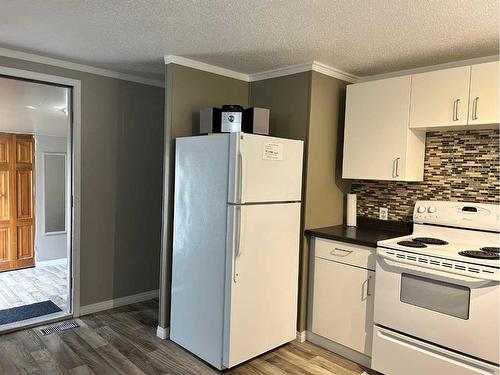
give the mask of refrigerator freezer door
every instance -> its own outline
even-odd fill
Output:
[[[229,234],[229,248],[226,260],[228,271],[226,281],[225,318],[225,338],[223,362],[225,367],[229,368],[296,338],[296,328],[300,219],[300,203],[279,204],[229,206],[228,227],[234,231]]]
[[[303,146],[303,141],[271,137],[259,135],[240,133],[231,134],[229,169],[230,177],[228,202],[237,204],[244,203],[279,202],[301,201]]]

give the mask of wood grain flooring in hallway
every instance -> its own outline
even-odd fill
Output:
[[[39,331],[40,327],[16,332],[0,336],[0,374],[71,374],[75,375],[94,374],[180,374],[193,375],[218,374],[221,373],[169,340],[162,340],[156,337],[158,302],[153,300],[101,312],[76,319],[81,327],[44,336]],[[275,375],[291,374],[296,375],[353,375],[373,372],[343,358],[307,342],[301,343],[294,341],[236,367],[222,374]]]

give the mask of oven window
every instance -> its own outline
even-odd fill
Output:
[[[423,277],[403,273],[401,277],[401,289],[400,300],[405,303],[463,319],[468,319],[469,315],[470,295],[470,289],[466,287]]]

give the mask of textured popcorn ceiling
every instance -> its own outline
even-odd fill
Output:
[[[139,0],[79,0],[0,0],[0,46],[125,72],[134,72],[147,76],[163,74],[163,55],[179,55],[245,73],[253,73],[316,60],[353,74],[363,76],[483,56],[498,54],[499,32],[499,0],[288,0],[282,1],[260,0],[199,0],[195,1]]]

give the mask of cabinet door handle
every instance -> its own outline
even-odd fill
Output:
[[[373,296],[372,295],[372,293],[370,293],[370,281],[372,277],[373,276],[368,276],[367,285],[367,297]]]
[[[398,172],[399,167],[399,163],[400,157],[397,157],[397,158],[393,160],[392,171],[392,177],[394,178],[399,177],[399,170]]]
[[[453,108],[453,121],[457,121],[459,120],[458,115],[458,107],[460,100],[461,99],[457,99],[454,101]]]
[[[330,253],[330,255],[338,256],[343,257],[345,257],[349,255],[354,251],[352,250],[347,250],[340,248],[335,247]],[[340,251],[344,254],[336,254],[336,251]]]
[[[479,97],[475,97],[473,101],[472,116],[472,120],[476,120],[478,119],[477,114],[477,110]]]

